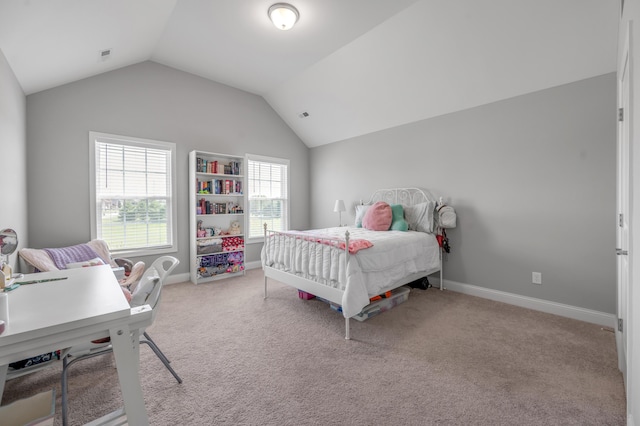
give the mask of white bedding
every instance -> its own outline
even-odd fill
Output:
[[[262,252],[262,265],[278,269],[343,291],[342,308],[345,317],[350,317],[360,312],[369,302],[369,298],[394,288],[401,279],[417,273],[429,274],[440,269],[438,242],[434,235],[416,231],[370,231],[363,228],[349,227],[337,227],[298,233],[298,238],[283,238],[276,234],[268,237]],[[346,229],[350,234],[350,240],[363,239],[373,243],[373,247],[363,249],[350,256],[348,268],[344,267],[344,251],[330,245],[315,243],[305,236],[331,237],[343,239]]]

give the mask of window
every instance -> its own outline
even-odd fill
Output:
[[[176,252],[175,161],[176,144],[129,137],[90,132],[91,170],[91,214],[92,238],[104,239],[112,252],[134,252],[138,255],[172,252]]]
[[[264,222],[269,230],[284,231],[289,230],[289,204],[288,199],[289,187],[288,176],[289,160],[258,156],[248,154],[248,180],[249,220],[249,239],[262,240],[264,236]]]

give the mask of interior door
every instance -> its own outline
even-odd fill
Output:
[[[627,33],[619,71],[618,91],[619,113],[617,145],[617,206],[618,216],[616,258],[617,256],[617,297],[618,325],[616,333],[616,341],[618,354],[619,368],[622,373],[626,384],[627,379],[628,345],[629,288],[630,282],[629,264],[630,232],[630,213],[631,191],[630,184],[631,180],[630,159],[630,124],[631,120],[630,99],[630,37],[631,27],[629,27]]]

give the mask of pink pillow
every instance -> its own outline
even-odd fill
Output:
[[[367,229],[377,231],[388,231],[392,222],[392,210],[389,204],[383,201],[379,201],[372,205],[366,212],[362,221],[362,226]]]

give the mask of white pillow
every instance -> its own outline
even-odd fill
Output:
[[[409,225],[409,230],[424,232],[429,233],[433,233],[434,229],[434,214],[435,204],[432,200],[412,206],[408,206],[404,207],[405,218]]]
[[[70,269],[86,267],[103,265],[105,264],[103,260],[99,257],[90,260],[78,262],[67,263],[66,266],[67,269]]]
[[[366,212],[371,206],[372,205],[356,205],[355,214],[355,226],[359,228],[363,227],[362,226],[362,221]]]

